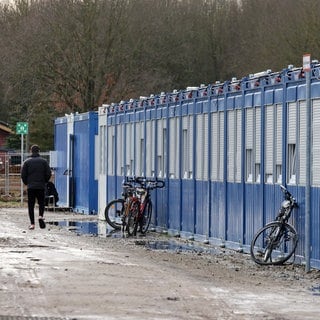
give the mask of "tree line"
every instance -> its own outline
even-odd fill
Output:
[[[241,78],[249,74],[268,69],[278,71],[290,64],[301,66],[303,54],[309,52],[315,58],[319,57],[320,41],[318,34],[320,21],[320,1],[315,0],[86,0],[18,0],[0,6],[0,104],[0,120],[8,122],[13,128],[18,121],[29,122],[29,143],[38,142],[45,151],[53,148],[53,121],[56,117],[72,112],[84,112],[97,109],[102,103],[109,103],[172,90],[227,80],[233,77]],[[9,140],[9,147],[19,147],[18,137],[14,136]]]

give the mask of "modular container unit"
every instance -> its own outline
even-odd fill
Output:
[[[57,166],[55,169],[55,179],[56,185],[59,195],[59,206],[70,208],[77,212],[88,214],[96,214],[98,211],[98,178],[95,170],[96,166],[96,150],[95,146],[98,133],[98,116],[97,112],[89,112],[81,114],[72,114],[56,119],[55,124],[55,147],[57,162]]]
[[[275,217],[282,198],[279,184],[286,184],[297,199],[300,207],[293,212],[292,222],[299,232],[300,239],[296,255],[303,261],[305,253],[305,200],[307,155],[307,143],[311,143],[311,266],[320,268],[319,210],[320,182],[320,136],[318,128],[320,123],[320,64],[313,64],[311,80],[312,136],[310,141],[306,140],[307,125],[306,98],[306,81],[302,68],[289,67],[280,72],[265,71],[239,80],[235,79],[221,83],[178,91],[102,106],[99,111],[99,213],[102,218],[105,203],[121,195],[121,183],[124,176],[143,176],[164,178],[167,188],[154,191],[153,198],[155,208],[152,222],[155,228],[174,234],[240,249],[247,251],[254,234],[258,229]]]

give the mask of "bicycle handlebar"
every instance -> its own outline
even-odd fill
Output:
[[[281,189],[284,194],[285,198],[291,201],[292,201],[292,203],[296,206],[298,206],[296,200],[288,190],[285,186],[281,185],[280,186]]]
[[[164,181],[157,178],[136,177],[135,176],[131,177],[125,176],[123,184],[125,187],[125,185],[130,186],[134,186],[134,184],[138,184],[140,187],[152,190],[153,189],[157,188],[161,188],[165,187],[165,183]]]

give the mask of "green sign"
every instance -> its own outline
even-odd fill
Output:
[[[16,127],[16,133],[19,134],[28,134],[28,123],[26,122],[17,122]]]

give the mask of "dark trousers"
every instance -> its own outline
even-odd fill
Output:
[[[43,217],[45,205],[45,190],[43,189],[28,189],[28,210],[30,221],[31,224],[35,224],[34,212],[35,204],[36,200],[37,200],[39,207],[39,216]]]

